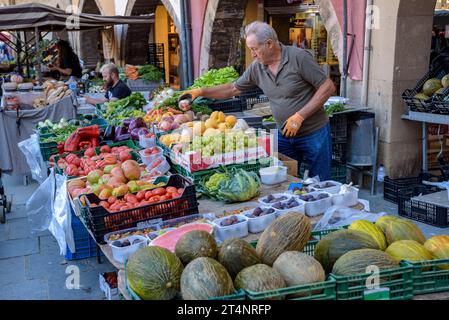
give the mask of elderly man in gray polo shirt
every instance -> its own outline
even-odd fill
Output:
[[[193,100],[200,96],[213,99],[226,99],[238,95],[242,92],[258,86],[270,100],[271,109],[279,130],[278,145],[278,151],[298,161],[298,170],[303,160],[308,164],[311,176],[319,176],[321,180],[329,180],[331,175],[332,146],[329,121],[323,105],[335,91],[335,86],[316,62],[308,51],[292,46],[285,46],[280,43],[274,29],[266,23],[256,21],[246,27],[246,43],[255,60],[236,82],[210,88],[197,89],[186,92],[191,95]]]

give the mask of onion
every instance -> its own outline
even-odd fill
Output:
[[[174,122],[178,124],[179,125],[180,125],[189,121],[187,117],[183,114],[179,114],[181,115],[176,115],[174,119]]]
[[[172,128],[172,122],[164,120],[160,122],[158,128],[163,131],[170,131]]]

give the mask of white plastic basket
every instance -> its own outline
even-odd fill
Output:
[[[229,218],[232,216],[220,218],[213,221],[215,237],[219,239],[220,241],[224,241],[229,238],[242,238],[248,236],[249,229],[248,228],[248,218],[245,216],[240,214],[235,216],[242,222],[229,226],[221,226],[220,223],[224,220]]]
[[[247,211],[241,213],[243,215],[248,218],[248,229],[250,233],[259,233],[265,230],[276,218],[276,209],[275,209],[268,207],[261,207],[261,209],[273,209],[274,211],[273,213],[262,216],[252,218],[247,215],[251,215],[254,210],[255,209]]]
[[[117,241],[123,242],[124,240],[128,239],[131,244],[130,246],[124,247],[117,247],[115,246],[111,243],[109,243],[110,248],[111,247],[114,260],[115,260],[120,263],[125,263],[128,258],[135,252],[139,249],[144,247],[148,245],[149,240],[147,237],[137,236],[130,236],[130,237],[122,239]],[[132,244],[135,239],[139,239],[143,241],[140,242],[135,244]]]

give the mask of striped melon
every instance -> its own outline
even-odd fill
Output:
[[[256,251],[263,263],[271,266],[278,257],[281,254],[286,251],[302,251],[309,240],[311,236],[311,226],[309,218],[303,214],[294,212],[283,215],[271,223],[262,234],[259,239],[256,247]]]
[[[371,273],[372,271],[367,267],[375,266],[381,270],[386,270],[399,267],[399,263],[389,255],[383,251],[370,249],[362,249],[358,250],[355,250],[348,252],[340,257],[333,266],[332,273],[339,276],[347,276],[351,275]]]
[[[187,265],[184,270],[181,277],[181,293],[184,300],[205,300],[217,297],[234,294],[234,288],[232,279],[227,271],[220,263],[213,259],[206,257],[201,257],[194,260]]]
[[[431,253],[433,258],[436,259],[449,259],[449,236],[445,235],[438,235],[440,236],[435,236],[429,239],[424,243],[424,247]],[[441,265],[440,264],[439,269],[449,269],[449,264],[444,264],[446,265]]]
[[[243,269],[256,264],[260,264],[261,260],[256,251],[249,243],[242,239],[238,238],[228,238],[222,244],[218,254],[218,260],[227,270],[233,279]]]
[[[244,269],[236,276],[236,278],[234,282],[236,289],[241,289],[249,291],[257,292],[261,292],[278,289],[286,287],[285,281],[280,273],[274,269],[269,266],[262,264],[258,264]]]
[[[319,262],[313,257],[304,253],[293,251],[289,251],[281,254],[276,260],[273,265],[273,269],[280,273],[288,286],[295,286],[319,282],[323,282],[325,279],[325,273],[323,268]]]
[[[177,242],[175,247],[175,251],[176,255],[180,258],[184,265],[186,265],[193,260],[200,257],[205,257],[216,258],[217,254],[217,246],[216,242],[214,238],[210,233],[203,230],[195,230],[190,232],[183,235]]]
[[[394,216],[383,216],[376,221],[375,225],[381,229],[384,234],[386,233],[386,229],[387,227],[391,222],[399,220],[399,218]]]
[[[424,261],[433,259],[431,253],[421,244],[413,240],[400,240],[393,243],[384,251],[398,261],[404,260],[411,261]]]
[[[381,229],[371,222],[366,220],[357,220],[359,221],[354,221],[349,227],[350,230],[356,230],[367,233],[369,235],[378,243],[379,247],[381,250],[385,250],[387,247],[387,242],[384,234]]]
[[[399,219],[400,220],[394,221],[387,226],[386,231],[386,238],[389,245],[399,240],[412,240],[416,241],[421,244],[424,244],[426,240],[421,230],[412,222],[407,220]]]
[[[326,272],[331,272],[333,265],[341,256],[350,251],[360,249],[374,249],[379,250],[380,248],[377,242],[369,235],[363,232],[356,230],[338,230],[327,235],[319,241],[315,248],[315,257],[322,265]]]
[[[175,254],[164,248],[153,246],[149,246],[140,249],[129,257],[126,267],[127,281],[130,288],[143,300],[169,300],[175,297],[180,288],[180,280],[183,270],[183,266],[180,260]]]

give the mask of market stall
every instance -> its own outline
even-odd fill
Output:
[[[274,152],[274,139],[270,132],[252,127],[254,119],[241,113],[226,113],[218,110],[236,102],[210,101],[178,101],[183,92],[165,89],[155,93],[153,100],[149,102],[138,92],[127,98],[97,108],[97,119],[74,120],[67,125],[44,124],[36,128],[42,136],[51,131],[53,142],[64,141],[49,155],[49,166],[65,179],[58,193],[66,200],[58,204],[59,219],[71,222],[61,228],[72,228],[74,247],[68,241],[70,232],[65,230],[67,239],[57,238],[68,260],[105,256],[117,270],[100,275],[100,285],[111,299],[114,291],[129,299],[285,299],[320,300],[384,299],[407,300],[421,294],[447,291],[449,275],[445,267],[448,263],[446,236],[437,236],[427,239],[416,225],[407,220],[370,210],[369,202],[359,198],[359,191],[355,186],[332,180],[301,179],[297,177],[297,164]],[[373,265],[379,266],[382,295],[364,287],[370,273],[367,268]],[[218,83],[213,77],[205,79],[211,86]],[[346,112],[334,104],[334,112]],[[427,278],[444,280],[427,283]],[[201,279],[206,285],[194,286]]]

